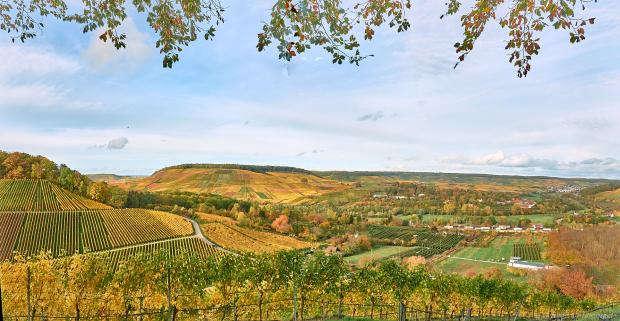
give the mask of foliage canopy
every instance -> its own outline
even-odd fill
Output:
[[[216,27],[224,22],[225,5],[219,0],[165,0],[161,1],[137,0],[130,2],[111,0],[83,0],[75,7],[65,0],[0,0],[0,29],[8,32],[12,40],[24,41],[36,36],[44,26],[44,17],[50,17],[82,25],[84,33],[96,31],[100,33],[99,38],[104,42],[110,40],[117,49],[126,47],[126,35],[119,30],[130,9],[146,15],[146,21],[157,36],[156,45],[163,57],[163,67],[170,68],[178,59],[182,49],[200,37],[210,41],[215,35]],[[331,55],[333,63],[341,64],[347,62],[357,65],[371,55],[360,51],[361,38],[368,41],[373,39],[378,28],[385,26],[398,32],[408,31],[413,26],[407,16],[415,5],[415,0],[367,0],[354,3],[341,0],[277,0],[271,9],[269,19],[263,23],[262,31],[258,34],[257,49],[263,51],[272,44],[276,45],[279,58],[289,61],[313,47],[321,48]],[[540,52],[540,34],[547,28],[567,31],[571,44],[585,40],[585,27],[594,23],[594,18],[584,17],[584,10],[593,0],[473,0],[467,9],[462,0],[447,0],[445,14],[440,17],[459,14],[463,32],[463,40],[455,44],[458,59],[455,67],[473,51],[476,42],[490,22],[496,22],[507,31],[508,37],[505,48],[509,51],[509,62],[515,66],[519,77],[525,77],[531,69],[530,60]]]

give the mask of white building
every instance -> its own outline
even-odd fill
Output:
[[[520,257],[512,257],[509,262],[507,266],[519,269],[536,270],[548,269],[552,266],[549,266],[541,262],[536,262],[522,261]]]

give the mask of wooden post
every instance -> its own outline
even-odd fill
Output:
[[[27,315],[27,319],[28,321],[32,321],[31,314],[31,272],[30,267],[27,267],[27,308],[28,310]]]
[[[342,285],[340,286],[339,295],[339,299],[338,314],[338,318],[341,319],[343,318],[343,300]]]
[[[171,287],[171,277],[170,266],[168,266],[167,271],[167,293],[168,313],[168,319],[169,321],[173,321],[173,317],[174,317],[172,309]]]
[[[516,321],[518,319],[520,312],[520,307],[522,306],[518,305],[518,307],[517,307],[513,321]]]
[[[139,315],[138,319],[139,321],[143,321],[143,307],[144,297],[140,297],[139,311]]]
[[[3,313],[2,298],[2,280],[0,275],[0,321],[4,321],[3,317]]]
[[[297,289],[295,284],[293,284],[293,295],[294,311],[293,320],[296,321],[298,320],[297,315]]]
[[[406,321],[406,307],[403,302],[400,302],[399,307],[399,321]]]

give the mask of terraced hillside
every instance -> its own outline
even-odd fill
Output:
[[[0,236],[0,260],[10,259],[15,251],[25,255],[34,255],[42,251],[51,251],[54,256],[60,256],[66,254],[93,252],[185,236],[192,235],[194,231],[191,222],[181,217],[171,214],[156,211],[139,209],[125,209],[119,210],[50,211],[46,212],[0,212],[0,228],[3,232]]]
[[[236,252],[247,253],[270,253],[285,250],[309,248],[312,244],[289,237],[273,233],[258,231],[240,227],[233,224],[219,222],[203,223],[201,228],[206,237],[220,246]]]
[[[67,191],[48,181],[44,180],[18,180],[0,179],[0,211],[64,211],[94,209],[112,209],[108,206],[85,198]]]
[[[249,167],[225,165],[188,165],[162,169],[149,177],[122,181],[112,181],[108,183],[128,189],[148,191],[169,191],[174,190],[198,193],[212,193],[238,199],[293,203],[302,200],[306,197],[347,189],[349,185],[315,175],[307,171],[288,168],[281,170],[277,167],[263,167],[257,166]]]

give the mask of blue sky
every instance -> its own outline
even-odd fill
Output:
[[[161,69],[161,58],[154,46],[155,39],[144,23],[144,17],[133,15],[123,25],[128,37],[128,49],[118,52],[97,40],[97,34],[82,34],[79,26],[49,21],[42,35],[24,44],[12,44],[6,34],[0,36],[0,55],[5,62],[0,66],[0,149],[40,154],[87,173],[148,174],[164,166],[182,163],[234,163],[288,165],[320,170],[393,170],[463,172],[620,178],[620,2],[606,1],[591,5],[587,12],[598,21],[589,31],[587,41],[572,46],[563,32],[544,32],[541,55],[534,60],[532,73],[525,79],[518,79],[503,50],[506,33],[493,26],[480,40],[474,53],[454,71],[456,56],[452,47],[461,35],[457,17],[442,21],[443,1],[417,1],[410,15],[414,29],[404,34],[381,31],[373,41],[363,45],[364,51],[375,54],[359,67],[331,65],[331,58],[316,49],[290,63],[277,60],[277,52],[256,53],[256,35],[269,12],[270,1],[227,1],[226,23],[218,30],[214,41],[198,41],[182,52],[181,61],[171,70]]]

